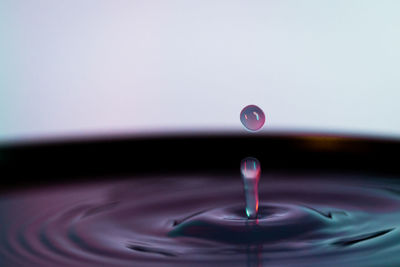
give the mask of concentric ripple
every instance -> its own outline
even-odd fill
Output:
[[[257,220],[248,220],[245,213],[244,199],[240,177],[193,177],[147,178],[45,188],[4,195],[0,198],[0,266],[157,266],[164,264],[171,266],[223,266],[330,265],[351,264],[355,266],[394,265],[400,262],[400,234],[398,229],[400,224],[400,184],[394,180],[348,177],[348,179],[324,176],[312,177],[288,177],[271,175],[262,178],[259,189],[260,195],[259,214]]]

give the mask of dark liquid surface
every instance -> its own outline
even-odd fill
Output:
[[[62,185],[16,192],[2,195],[0,199],[0,256],[1,266],[158,266],[164,264],[170,266],[278,266],[285,265],[308,266],[336,266],[345,265],[362,266],[393,265],[400,264],[400,233],[398,229],[400,222],[400,183],[392,179],[317,175],[287,176],[269,173],[262,176],[260,182],[260,211],[257,220],[248,220],[245,213],[242,182],[239,173],[230,177],[194,176],[165,177],[121,180],[84,184]]]

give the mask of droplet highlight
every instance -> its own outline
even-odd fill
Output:
[[[261,108],[255,105],[249,105],[244,108],[243,109],[240,114],[240,119],[245,128],[251,131],[257,131],[263,127],[266,118],[264,113]]]
[[[258,185],[260,177],[261,169],[259,161],[255,158],[251,157],[246,157],[248,158],[243,159],[241,163],[241,171],[244,188],[245,199],[246,203],[246,209],[245,207],[246,214],[249,219],[253,219],[257,218],[259,201],[258,194]]]

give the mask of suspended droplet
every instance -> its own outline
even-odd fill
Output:
[[[248,157],[243,159],[241,163],[241,170],[242,178],[244,186],[244,191],[246,203],[246,209],[245,207],[246,214],[248,218],[253,219],[257,217],[259,200],[258,197],[258,184],[260,176],[261,169],[259,161],[256,158]]]
[[[240,114],[240,119],[245,128],[251,131],[256,131],[260,129],[261,129],[265,122],[265,115],[262,109],[255,105],[249,105],[244,108],[243,109]]]

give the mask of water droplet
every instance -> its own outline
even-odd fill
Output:
[[[265,121],[265,115],[261,108],[255,105],[249,105],[244,108],[243,109],[240,114],[240,119],[245,128],[251,131],[256,131],[258,130],[264,125]]]
[[[246,203],[246,214],[248,218],[253,219],[257,217],[259,200],[258,199],[258,184],[260,176],[261,169],[259,161],[256,158],[248,157],[243,159],[241,163],[241,170],[242,178],[244,186],[244,190]]]

